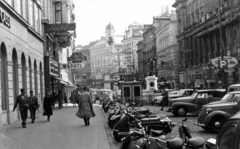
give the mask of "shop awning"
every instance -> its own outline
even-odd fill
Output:
[[[53,77],[58,80],[59,80],[61,84],[67,85],[70,84],[66,81],[60,78],[56,77]]]

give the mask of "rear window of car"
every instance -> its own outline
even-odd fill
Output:
[[[211,91],[210,94],[212,94],[213,97],[223,97],[225,94],[225,92],[217,91]]]

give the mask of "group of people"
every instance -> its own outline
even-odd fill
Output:
[[[21,93],[16,99],[13,109],[14,112],[19,104],[19,108],[20,114],[22,121],[22,127],[26,129],[26,121],[28,117],[28,109],[30,113],[31,123],[35,122],[36,115],[36,111],[40,106],[37,97],[33,95],[33,91],[30,91],[30,96],[25,95],[25,89],[21,89],[20,91]],[[88,92],[86,87],[84,87],[82,93],[80,93],[76,90],[72,93],[71,98],[72,105],[76,107],[76,104],[78,104],[79,109],[76,115],[84,120],[85,126],[91,125],[90,124],[90,118],[95,116],[95,114],[93,110],[93,107],[90,93]],[[53,97],[50,92],[47,92],[46,95],[43,100],[43,116],[47,116],[47,121],[51,121],[50,120],[51,115],[53,115],[53,110],[55,102],[53,98],[54,94]],[[59,106],[60,110],[63,107],[61,102],[63,97],[60,97],[61,93],[61,90],[58,94],[58,98],[60,98]]]
[[[21,89],[20,92],[22,93],[18,96],[17,96],[13,109],[13,113],[19,104],[20,117],[21,115],[22,123],[22,127],[25,128],[26,128],[26,121],[28,117],[28,109],[30,113],[31,123],[34,123],[35,121],[36,115],[36,111],[39,107],[41,105],[39,105],[37,97],[33,95],[33,91],[31,89],[30,94],[30,95],[28,98],[25,94],[25,89]],[[50,119],[50,115],[52,115],[52,109],[53,103],[51,101],[53,100],[48,100],[49,96],[48,94],[44,99],[44,104],[43,106],[46,111],[45,112],[48,117],[48,122]]]

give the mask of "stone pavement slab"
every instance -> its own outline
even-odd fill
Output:
[[[97,116],[90,120],[90,126],[85,126],[83,120],[75,116],[78,109],[77,107],[73,107],[69,104],[61,109],[54,109],[50,122],[47,121],[47,117],[42,115],[42,113],[37,113],[37,118],[34,124],[30,123],[31,119],[28,119],[27,128],[22,129],[20,120],[12,124],[6,125],[0,128],[0,149],[110,149],[106,133],[104,126],[102,114],[98,105],[94,105],[94,110]]]

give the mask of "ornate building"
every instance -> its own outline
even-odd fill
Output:
[[[178,31],[178,40],[180,55],[180,82],[183,87],[203,86],[207,88],[215,88],[221,87],[226,88],[229,84],[235,83],[239,81],[239,68],[225,69],[223,73],[220,74],[218,69],[211,64],[211,60],[217,57],[224,56],[228,55],[239,59],[240,48],[239,43],[240,43],[239,32],[240,31],[239,22],[240,2],[237,0],[226,0],[220,1],[216,0],[212,1],[206,0],[199,0],[195,1],[185,0],[178,0],[172,5],[177,9]],[[221,29],[222,36],[221,37],[220,30]]]
[[[138,64],[137,47],[137,43],[143,39],[143,35],[142,37],[143,31],[143,26],[140,24],[136,22],[135,22],[130,25],[129,26],[127,30],[125,30],[125,36],[123,40],[122,41],[124,49],[123,49],[124,51],[127,68],[125,70],[125,75],[124,73],[125,79],[126,80],[133,80],[139,78],[136,76],[138,73]],[[136,77],[138,78],[133,78]]]
[[[156,17],[154,17],[154,25],[156,28],[155,35],[156,33],[156,38],[157,58],[158,78],[160,82],[164,82],[164,81],[170,84],[172,89],[173,88],[178,88],[178,78],[179,80],[178,71],[178,51],[176,35],[177,33],[177,24],[176,15],[175,11],[172,11],[171,14],[167,11],[165,13],[160,16]]]
[[[115,35],[115,30],[114,26],[110,23],[106,26],[105,35],[107,37],[103,37],[95,44],[90,48],[91,66],[92,87],[104,87],[104,78],[109,78],[113,80],[105,80],[105,85],[108,83],[107,88],[112,88],[112,85],[109,85],[109,83],[113,81],[114,78],[110,77],[105,77],[106,75],[113,76],[113,74],[117,74],[119,70],[119,68],[124,68],[124,55],[122,52],[123,47],[120,41],[122,40],[123,36],[119,35]]]

